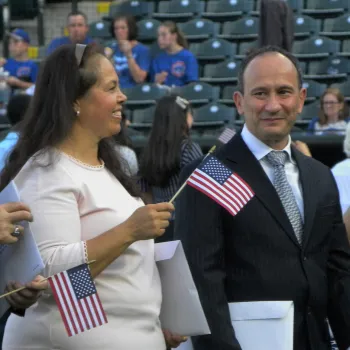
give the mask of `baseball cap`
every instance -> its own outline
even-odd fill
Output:
[[[28,34],[25,30],[21,29],[16,29],[11,32],[7,34],[17,40],[22,40],[27,43],[30,43],[30,38]]]

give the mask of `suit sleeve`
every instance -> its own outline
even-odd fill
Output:
[[[208,197],[191,187],[187,185],[176,201],[175,238],[181,240],[184,248],[185,252],[200,298],[211,331],[211,335],[197,337],[193,337],[193,343],[195,350],[241,350],[234,333],[230,318],[224,286],[225,276],[224,253],[224,237],[222,228],[221,211],[221,207]],[[180,175],[180,185],[184,182],[200,162],[200,159],[184,168]]]
[[[350,327],[350,247],[342,217],[338,192],[334,178],[331,176],[333,190],[335,195],[336,212],[333,220],[333,224],[331,236],[331,240],[328,263],[328,285],[329,292],[328,315],[331,327],[335,337],[338,346],[340,350],[344,350],[350,348],[350,335],[349,331]]]

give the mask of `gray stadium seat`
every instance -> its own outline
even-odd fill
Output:
[[[109,18],[113,18],[117,15],[122,14],[126,14],[134,16],[136,18],[140,18],[154,12],[155,8],[155,6],[153,2],[141,1],[135,0],[132,0],[128,1],[123,1],[119,3],[113,3],[110,5],[109,14]]]
[[[338,88],[344,96],[347,101],[350,101],[350,80],[348,80],[342,83],[338,83],[334,84],[331,85],[332,88]]]
[[[105,21],[101,20],[102,21],[97,21],[89,24],[89,36],[95,39],[100,39],[105,40],[112,39],[110,28],[111,25],[109,21]]]
[[[320,80],[318,79],[328,80],[345,79],[350,72],[350,60],[344,57],[330,57],[320,61],[314,61],[309,63],[308,74],[304,77],[308,77],[310,79],[315,79]]]
[[[331,54],[337,53],[340,49],[340,42],[338,41],[327,38],[327,37],[316,36],[302,41],[294,41],[293,52],[297,58],[302,58],[311,59],[327,57]]]
[[[240,41],[238,53],[236,56],[236,58],[242,58],[251,50],[258,47],[258,42],[256,39],[255,41],[241,42]]]
[[[320,15],[323,16],[328,16],[331,14],[339,14],[343,13],[349,9],[349,1],[347,0],[306,0],[306,5],[305,9],[301,12],[314,16]]]
[[[212,83],[233,83],[237,81],[237,77],[240,64],[240,61],[230,59],[223,62],[216,64],[208,64],[204,66],[204,76],[200,80],[205,82]]]
[[[137,22],[138,32],[138,40],[145,42],[157,40],[157,32],[158,28],[161,23],[160,21],[153,19],[144,19]]]
[[[133,111],[131,127],[136,128],[149,128],[152,126],[153,118],[154,118],[155,106],[150,106],[150,107],[143,109],[138,109]]]
[[[219,32],[219,24],[207,19],[199,18],[201,19],[194,19],[184,23],[179,23],[179,29],[184,33],[187,40],[190,41],[202,41],[207,39],[212,38],[217,36]]]
[[[346,57],[350,56],[350,41],[349,39],[342,41],[342,49],[338,54],[338,56],[348,56]]]
[[[349,37],[350,35],[350,14],[345,14],[345,15],[335,18],[328,18],[324,20],[324,27],[322,33],[321,31],[321,35],[329,36],[334,37]]]
[[[211,103],[196,109],[194,109],[193,114],[194,120],[193,127],[208,126],[220,126],[226,123],[231,122],[235,119],[235,109],[221,104],[219,103],[213,102]]]
[[[259,25],[259,19],[255,17],[251,17],[247,16],[233,22],[229,21],[224,23],[222,29],[222,34],[219,35],[219,37],[230,40],[256,39],[258,37]]]
[[[218,102],[226,105],[234,105],[233,96],[234,92],[237,91],[237,86],[235,85],[228,85],[230,86],[225,86],[222,90],[222,94],[220,100],[219,98]]]
[[[303,109],[301,114],[298,117],[299,120],[309,121],[315,117],[317,117],[320,108],[320,104],[319,101],[316,101],[309,104],[306,104]]]
[[[135,87],[123,89],[123,93],[127,96],[128,100],[124,104],[130,108],[131,106],[135,106],[139,107],[141,105],[145,106],[155,104],[156,100],[167,94],[168,90],[155,84],[150,84],[146,83],[144,84],[140,84],[135,86]]]
[[[158,11],[152,14],[153,17],[162,20],[171,20],[190,19],[200,14],[204,11],[204,2],[196,0],[171,0],[169,1],[159,1],[158,7]]]
[[[225,40],[217,38],[213,38],[215,39],[210,39],[205,41],[201,43],[194,43],[190,45],[190,51],[195,55],[198,60],[204,60],[206,61],[213,60],[217,61],[232,57],[236,54],[237,49],[237,45],[229,42]]]
[[[240,17],[244,14],[253,11],[254,7],[254,2],[246,0],[238,0],[234,1],[230,0],[215,0],[207,2],[207,6],[205,12],[203,12],[202,17],[211,19],[215,21],[222,22],[234,19]]]
[[[297,13],[301,12],[301,11],[303,8],[303,0],[285,0],[293,11]]]
[[[193,106],[200,105],[208,103],[212,101],[216,101],[219,97],[220,87],[214,87],[207,83],[201,82],[193,82],[189,84],[181,87],[173,88],[171,93],[175,93],[186,99],[190,101]]]
[[[327,88],[327,84],[323,84],[316,81],[310,80],[305,80],[303,83],[303,87],[307,89],[307,96],[306,101],[310,101],[308,102],[314,101],[320,97]]]
[[[299,14],[294,17],[295,21],[294,22],[294,37],[296,38],[307,37],[318,34],[321,28],[321,24],[320,20],[315,19],[311,17],[304,15]]]

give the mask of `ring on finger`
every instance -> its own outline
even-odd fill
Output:
[[[19,237],[21,233],[20,231],[20,227],[17,225],[16,224],[14,230],[11,234],[12,236],[17,238]]]

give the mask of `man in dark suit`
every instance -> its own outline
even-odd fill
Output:
[[[287,2],[283,0],[261,0],[260,5],[259,39],[258,39],[260,48],[267,45],[273,45],[278,46],[288,51],[292,51],[294,36],[294,18],[293,13]]]
[[[350,345],[350,249],[341,215],[338,192],[333,176],[328,168],[316,160],[303,154],[291,145],[290,131],[304,104],[306,92],[302,87],[301,76],[297,60],[287,52],[277,47],[265,47],[253,52],[242,62],[237,91],[234,95],[234,100],[239,113],[245,116],[245,125],[241,133],[234,136],[229,142],[216,152],[215,156],[250,185],[255,195],[235,217],[214,201],[192,187],[187,186],[176,203],[175,239],[181,239],[211,331],[210,335],[193,338],[195,350],[241,350],[229,317],[228,302],[293,300],[294,304],[294,350],[330,350],[328,318],[340,350],[346,350]],[[195,162],[182,171],[181,180],[185,180],[200,162]]]

